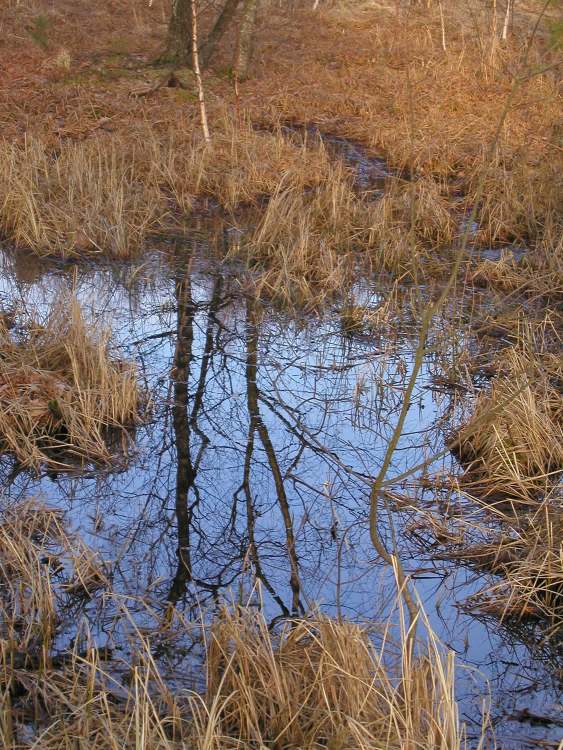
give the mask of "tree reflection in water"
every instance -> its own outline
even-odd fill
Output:
[[[394,582],[376,560],[369,543],[367,519],[370,478],[376,473],[399,411],[417,332],[409,320],[398,321],[395,331],[343,331],[338,311],[327,311],[323,317],[299,319],[262,306],[242,293],[237,279],[220,266],[204,270],[188,248],[179,248],[172,264],[157,257],[144,259],[142,268],[116,267],[81,269],[75,281],[79,298],[98,315],[112,310],[111,324],[118,344],[138,362],[141,376],[153,395],[151,421],[137,432],[136,451],[125,470],[104,474],[94,470],[50,478],[15,472],[6,456],[0,465],[6,502],[36,493],[67,510],[74,526],[110,561],[114,589],[128,597],[141,622],[148,606],[157,613],[173,608],[187,618],[198,619],[202,608],[214,609],[226,595],[246,600],[256,580],[262,583],[263,605],[270,621],[319,606],[334,614],[368,620],[379,620],[395,596]],[[433,558],[405,533],[419,508],[436,504],[436,490],[411,484],[404,492],[413,508],[392,506],[400,552],[408,572],[413,574],[434,626],[446,642],[491,676],[498,706],[513,707],[521,696],[548,684],[530,637],[527,650],[491,622],[481,623],[455,605],[474,588],[472,572]],[[430,386],[441,327],[438,320],[401,441],[389,474],[396,475],[442,449],[451,414],[449,396],[435,393]],[[65,268],[30,276],[7,265],[0,288],[5,299],[46,308],[73,277]],[[83,606],[102,634],[111,630],[112,618],[96,600]],[[381,291],[367,286],[357,290],[357,299],[369,310],[381,304]],[[385,515],[381,520],[381,535],[390,542]],[[554,672],[552,653],[544,658]]]

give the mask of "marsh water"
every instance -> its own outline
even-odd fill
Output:
[[[398,417],[417,342],[417,320],[407,312],[389,325],[347,327],[339,303],[310,315],[293,315],[258,303],[241,288],[239,275],[230,267],[207,260],[202,238],[193,237],[167,251],[148,253],[135,264],[59,265],[8,252],[3,254],[0,292],[3,309],[18,307],[41,317],[59,299],[73,289],[94,324],[110,327],[116,352],[137,362],[140,384],[150,396],[144,425],[137,429],[126,456],[121,454],[112,470],[78,467],[72,472],[37,476],[21,471],[7,455],[0,462],[3,507],[32,495],[66,511],[72,527],[105,559],[114,589],[126,598],[142,623],[147,611],[162,612],[171,603],[190,620],[228,600],[261,602],[269,621],[316,609],[376,626],[386,622],[397,606],[395,579],[371,546],[368,531],[368,495]],[[471,337],[452,338],[446,319],[436,319],[403,431],[388,474],[386,510],[380,516],[380,533],[387,544],[395,545],[438,638],[459,656],[457,695],[470,740],[480,734],[481,709],[487,704],[500,748],[556,747],[562,725],[557,723],[562,661],[533,625],[514,626],[474,615],[463,604],[483,586],[483,573],[443,559],[438,544],[421,521],[421,512],[455,515],[466,511],[460,498],[428,478],[455,474],[459,468],[444,447],[461,396],[438,385],[441,362],[451,347],[472,348]],[[56,641],[61,651],[68,648],[79,616],[87,616],[101,646],[112,640],[113,619],[98,596],[70,611]],[[389,289],[383,282],[363,282],[354,291],[355,304],[369,316],[385,302]],[[167,669],[181,673],[187,649],[167,649]],[[425,467],[396,482],[391,481],[423,463]]]

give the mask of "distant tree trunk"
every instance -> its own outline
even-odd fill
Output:
[[[236,79],[243,80],[247,75],[249,65],[252,54],[253,42],[253,36],[256,19],[258,0],[245,0],[238,35],[234,67],[234,72]]]
[[[201,65],[206,66],[211,58],[216,46],[222,37],[233,19],[241,0],[227,0],[210,33],[205,43],[201,45],[200,56]]]
[[[162,57],[163,61],[173,62],[181,66],[191,66],[192,62],[192,21],[191,4],[190,0],[173,0],[168,30],[166,49]]]

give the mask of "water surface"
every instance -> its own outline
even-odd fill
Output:
[[[114,589],[126,597],[142,623],[148,606],[160,613],[171,603],[188,618],[198,619],[201,609],[212,611],[224,598],[248,599],[258,578],[264,610],[269,621],[315,609],[371,624],[383,623],[397,604],[394,580],[371,546],[368,531],[368,493],[398,418],[417,343],[417,321],[407,311],[390,326],[377,325],[376,313],[390,291],[382,282],[363,282],[354,291],[354,304],[365,312],[369,325],[347,326],[342,303],[309,317],[263,307],[243,292],[239,277],[226,266],[206,260],[201,241],[185,241],[168,253],[156,251],[131,264],[58,265],[7,252],[2,257],[0,296],[3,308],[17,307],[40,316],[72,288],[96,326],[110,326],[116,351],[136,361],[141,383],[151,397],[150,418],[137,430],[129,455],[108,472],[91,467],[64,474],[35,476],[19,471],[8,455],[0,460],[3,506],[35,494],[66,511],[72,525],[106,560]],[[440,454],[456,413],[458,395],[437,387],[434,378],[455,348],[477,345],[462,331],[452,340],[447,319],[435,319],[428,352],[419,375],[404,429],[388,473],[390,478],[426,462],[427,468],[388,488],[388,504],[380,509],[380,533],[388,546],[394,541],[437,635],[460,656],[457,692],[470,737],[479,735],[482,701],[489,696],[492,721],[502,748],[556,746],[558,727],[519,721],[525,712],[555,715],[562,666],[555,648],[544,643],[535,627],[512,628],[468,614],[462,602],[483,585],[482,574],[432,556],[440,548],[419,523],[423,512],[467,513],[462,500],[421,478],[458,471],[452,456]],[[113,616],[97,597],[81,606],[102,645],[112,638]],[[58,634],[58,644],[63,650],[74,632],[75,611]],[[169,668],[182,665],[185,652],[167,653]]]

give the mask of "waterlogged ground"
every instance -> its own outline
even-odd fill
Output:
[[[317,608],[378,627],[397,604],[393,576],[374,552],[368,533],[369,482],[376,475],[397,420],[417,341],[417,322],[409,312],[409,290],[404,290],[404,313],[390,326],[376,316],[390,291],[382,284],[357,287],[353,304],[363,311],[352,325],[342,304],[310,317],[297,317],[259,306],[243,293],[239,278],[224,266],[200,261],[201,242],[191,240],[167,252],[148,254],[138,264],[65,267],[6,252],[1,258],[0,305],[42,315],[72,288],[97,326],[110,325],[117,350],[138,363],[140,381],[151,397],[146,425],[138,429],[127,456],[120,456],[113,471],[78,468],[72,473],[36,477],[21,471],[7,455],[0,460],[3,508],[33,494],[66,511],[73,527],[103,556],[115,590],[124,596],[142,627],[151,627],[149,612],[162,613],[171,602],[189,619],[214,609],[223,598],[259,601],[252,584],[260,577],[262,602],[269,620]],[[515,628],[469,614],[464,608],[465,599],[484,585],[481,573],[440,559],[441,546],[428,531],[422,511],[450,515],[468,512],[464,502],[450,492],[439,491],[429,477],[446,476],[458,469],[443,445],[458,409],[460,394],[446,390],[435,378],[454,349],[472,347],[471,337],[452,338],[447,319],[436,319],[401,440],[387,476],[390,480],[423,463],[426,468],[387,486],[388,504],[380,509],[380,533],[389,546],[394,542],[438,637],[459,655],[457,694],[470,739],[479,735],[482,703],[490,704],[491,721],[502,748],[556,747],[561,726],[533,721],[533,716],[557,716],[561,662],[532,626]],[[57,639],[61,651],[68,649],[80,616],[87,616],[100,645],[126,649],[114,632],[115,611],[105,606],[102,594],[74,605]],[[187,644],[170,644],[159,654],[172,678],[182,681],[190,654]]]

